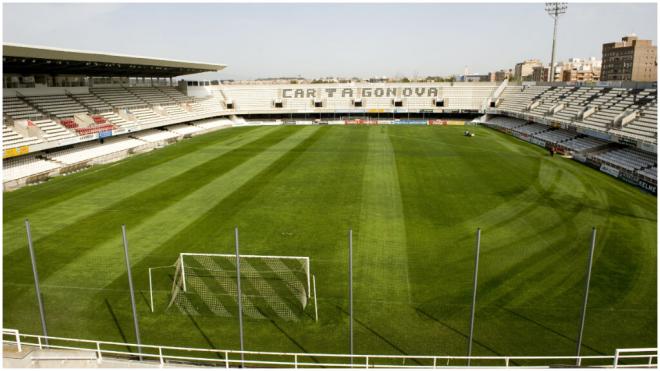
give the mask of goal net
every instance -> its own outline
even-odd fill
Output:
[[[279,319],[295,321],[299,320],[305,309],[311,294],[309,257],[240,255],[241,297],[244,315],[249,318],[260,319]],[[231,317],[238,314],[236,256],[231,254],[181,253],[176,263],[176,269],[171,291],[171,297],[167,309],[176,308],[188,314],[209,314],[227,317]]]

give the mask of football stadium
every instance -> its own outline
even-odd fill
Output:
[[[231,84],[195,79],[197,73],[224,71],[224,64],[169,59],[3,43],[3,337],[5,364],[17,367],[205,366],[226,367],[448,367],[657,366],[657,91],[655,83],[573,84],[558,82],[391,82]]]

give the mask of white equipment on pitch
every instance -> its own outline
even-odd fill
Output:
[[[299,320],[313,292],[311,282],[310,257],[250,255],[240,255],[241,293],[244,314],[254,319],[277,317],[286,320]],[[191,314],[209,312],[216,315],[229,317],[235,315],[237,298],[236,254],[181,253],[175,265],[176,269],[173,281],[168,309],[174,305],[181,310]]]

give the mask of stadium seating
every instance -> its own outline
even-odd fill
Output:
[[[222,100],[216,97],[212,97],[205,99],[198,99],[193,102],[188,104],[191,110],[191,117],[196,118],[207,117],[210,115],[218,114],[224,112],[225,110],[222,104]]]
[[[167,119],[178,122],[184,121],[188,120],[190,116],[190,112],[189,112],[182,108],[182,106],[178,104],[163,106],[163,110],[167,113]]]
[[[3,117],[9,117],[15,120],[20,119],[24,119],[37,117],[42,115],[38,110],[27,103],[18,97],[3,97]]]
[[[501,94],[497,108],[504,111],[517,112],[522,112],[531,101],[550,87],[544,86],[507,86]]]
[[[109,112],[113,110],[112,106],[102,100],[94,94],[75,94],[77,95],[72,95],[72,97],[86,107],[90,112],[95,113]]]
[[[113,112],[107,112],[109,113],[105,113],[101,114],[101,116],[108,120],[111,123],[117,127],[122,128],[129,128],[134,126],[138,123],[134,121],[128,121],[118,114]]]
[[[644,140],[648,138],[657,138],[657,98],[653,96],[652,100],[646,105],[639,110],[640,114],[636,119],[619,129],[612,129],[611,132],[624,136],[631,137],[635,139]]]
[[[577,138],[578,134],[577,133],[561,129],[553,130],[538,133],[533,135],[533,137],[555,144],[561,143],[573,139]]]
[[[82,143],[72,148],[67,149],[46,154],[45,156],[49,159],[67,165],[71,165],[87,161],[119,152],[126,151],[144,145],[144,142],[140,140],[126,137],[112,138],[108,139],[102,144],[95,142]]]
[[[173,100],[177,102],[178,103],[184,103],[193,101],[193,98],[187,96],[183,94],[174,87],[166,86],[162,86],[164,87],[157,87],[157,90],[158,89]]]
[[[523,134],[529,135],[533,135],[539,133],[545,132],[545,131],[549,130],[549,127],[544,125],[531,123],[526,125],[525,125],[514,128],[513,131],[516,132]]]
[[[31,145],[44,142],[41,138],[35,137],[25,137],[13,130],[13,128],[9,126],[3,124],[3,137],[2,135],[3,143],[3,149],[9,148],[13,148],[22,146]]]
[[[560,143],[560,146],[570,151],[577,152],[582,152],[594,150],[598,148],[606,146],[609,143],[595,138],[589,137],[581,137],[565,141]]]
[[[325,109],[335,110],[354,109],[353,100],[359,97],[341,97],[337,94],[331,97],[326,94],[323,89],[313,85],[317,97],[289,98],[281,95],[282,86],[261,85],[247,86],[230,85],[221,87],[221,92],[227,99],[231,99],[238,111],[247,112],[270,111],[274,109],[274,101],[281,101],[283,110],[313,110],[315,99],[321,101]],[[496,88],[494,85],[465,84],[452,86],[442,85],[438,87],[437,98],[445,100],[444,110],[479,110]],[[401,100],[401,109],[432,109],[437,108],[432,101],[437,97],[428,95],[418,96],[414,95],[395,97]],[[369,95],[360,97],[364,109],[393,109],[393,96],[382,97]],[[313,89],[308,86],[300,86],[305,90]]]
[[[224,127],[228,127],[232,125],[233,124],[231,120],[225,119],[209,119],[211,120],[206,120],[192,123],[196,126],[207,130],[218,129]]]
[[[165,121],[166,119],[149,108],[139,108],[135,109],[131,109],[129,112],[135,116],[139,124],[146,125],[156,124],[161,121]]]
[[[125,88],[121,87],[116,87],[114,88],[90,88],[89,92],[96,96],[114,108],[136,107],[147,106],[147,102],[146,102]]]
[[[166,94],[162,91],[158,89],[150,87],[135,87],[133,88],[127,88],[127,90],[135,95],[148,104],[153,105],[164,105],[177,104],[178,102]]]
[[[445,101],[445,108],[449,109],[466,110],[473,110],[481,108],[484,102],[491,94],[496,89],[492,86],[480,86],[476,85],[472,86],[463,86],[443,87],[439,94]],[[427,103],[427,107],[418,107],[421,108],[429,108],[432,104],[432,98],[424,98]]]
[[[57,95],[22,97],[3,97],[3,113],[7,124],[14,120],[31,118],[44,133],[43,139],[37,138],[25,138],[6,124],[3,131],[4,148],[59,140],[77,135],[84,135],[114,128],[133,130],[141,126],[154,127],[207,118],[220,114],[225,111],[221,95],[204,98],[194,98],[186,96],[173,87],[139,87],[133,88],[114,87],[110,88],[90,88],[89,93],[68,95]],[[77,113],[87,114],[100,125],[104,121],[113,126],[85,128],[79,128],[72,118]],[[126,114],[118,111],[127,110]]]
[[[235,108],[241,111],[264,111],[273,109],[273,101],[278,98],[279,87],[267,86],[229,86],[223,87],[222,91],[225,96],[233,101]],[[284,107],[289,107],[289,104],[295,104],[294,101],[300,101],[296,109],[308,108],[311,103],[311,99],[283,99]]]
[[[597,87],[587,87],[507,86],[498,100],[497,110],[501,111],[528,115],[534,118],[547,119],[587,129],[614,134],[622,137],[650,143],[657,143],[657,89],[632,89]],[[624,123],[618,123],[621,117],[629,115],[635,116],[632,121]]]
[[[513,129],[525,125],[527,122],[524,120],[517,119],[504,116],[496,116],[498,117],[493,117],[488,120],[485,124],[507,129]]]
[[[201,128],[196,126],[184,124],[180,124],[176,125],[170,126],[166,128],[167,130],[175,133],[181,135],[187,135],[195,133],[204,130]]]
[[[656,159],[653,155],[629,148],[618,148],[620,149],[608,150],[590,155],[590,157],[598,161],[620,169],[626,170],[632,172],[636,170],[639,170],[653,166],[656,164]]]
[[[579,133],[561,129],[552,129],[545,125],[533,123],[529,123],[525,120],[503,116],[490,117],[485,125],[493,126],[509,130],[513,132],[525,135],[558,145],[566,150],[579,153],[586,152],[603,148],[607,146],[609,142],[590,137],[580,137]]]
[[[34,120],[32,121],[36,126],[40,128],[43,134],[43,139],[46,141],[52,141],[70,138],[75,137],[76,134],[65,127],[49,119],[43,120]]]
[[[114,129],[115,127],[111,124],[102,124],[98,125],[91,125],[87,127],[80,127],[74,128],[74,129],[78,135],[85,135],[92,134],[104,131],[110,131]]]
[[[131,136],[135,138],[144,141],[152,143],[160,142],[165,141],[179,137],[179,134],[166,130],[151,129],[147,130],[144,130],[136,133]]]
[[[641,170],[637,171],[637,174],[645,178],[650,180],[654,183],[657,184],[657,165],[652,165],[654,166]]]
[[[47,96],[36,96],[24,97],[30,104],[47,114],[59,118],[68,118],[72,117],[77,113],[87,113],[88,109],[72,98],[66,95],[51,95]]]
[[[3,162],[3,182],[10,181],[41,174],[46,174],[62,166],[54,162],[53,162],[40,159],[33,155],[29,155],[16,158],[4,159]]]

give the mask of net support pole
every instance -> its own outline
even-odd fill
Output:
[[[467,362],[467,366],[470,366],[471,362],[472,349],[474,326],[475,312],[477,292],[478,276],[478,271],[480,250],[481,230],[480,228],[477,228],[476,237],[475,265],[474,271],[473,284],[473,290],[471,310],[470,324],[468,345]]]
[[[44,339],[45,344],[48,345],[48,336],[45,315],[44,307],[39,283],[39,279],[35,255],[32,241],[31,230],[30,224],[28,219],[25,219],[25,223],[27,235],[28,245],[34,279],[35,286],[35,290],[38,306]]]
[[[349,334],[349,344],[351,359],[351,364],[354,362],[352,357],[354,350],[354,332],[353,321],[354,317],[353,298],[353,273],[352,269],[353,265],[352,256],[353,242],[352,229],[350,229],[348,238],[349,240],[349,257],[348,255],[349,264],[348,268],[349,274]]]
[[[238,228],[236,225],[235,230],[235,247],[236,263],[237,285],[237,299],[238,307],[239,329],[239,336],[241,355],[241,367],[243,366],[244,358],[244,343],[243,320],[242,298],[241,289],[240,259],[239,246],[239,237]]]
[[[307,258],[305,259],[306,263],[306,268],[307,288],[308,298],[312,297],[311,296],[310,277],[310,265],[309,258]]]
[[[596,237],[596,228],[592,226],[591,244],[588,257],[587,275],[586,276],[585,283],[584,296],[582,308],[577,341],[576,356],[577,357],[576,362],[580,362],[580,357],[583,334],[586,315],[586,311],[587,307],[591,273],[592,272],[593,254],[595,249]]]
[[[318,322],[318,311],[317,296],[316,289],[315,276],[312,276],[313,288],[314,301],[315,313],[315,321]]]
[[[152,313],[154,312],[153,295],[152,276],[152,268],[150,268],[148,269],[149,277],[149,284],[150,302],[151,311]]]
[[[187,293],[186,284],[185,265],[184,262],[184,254],[180,254],[180,262],[182,278],[183,291]]]
[[[128,279],[130,295],[133,318],[135,335],[136,339],[136,343],[138,347],[138,353],[140,353],[139,358],[141,362],[143,358],[141,354],[141,344],[138,317],[136,306],[134,290],[132,278],[131,268],[128,251],[128,245],[126,233],[126,227],[122,223],[122,233],[124,249],[124,253]]]

